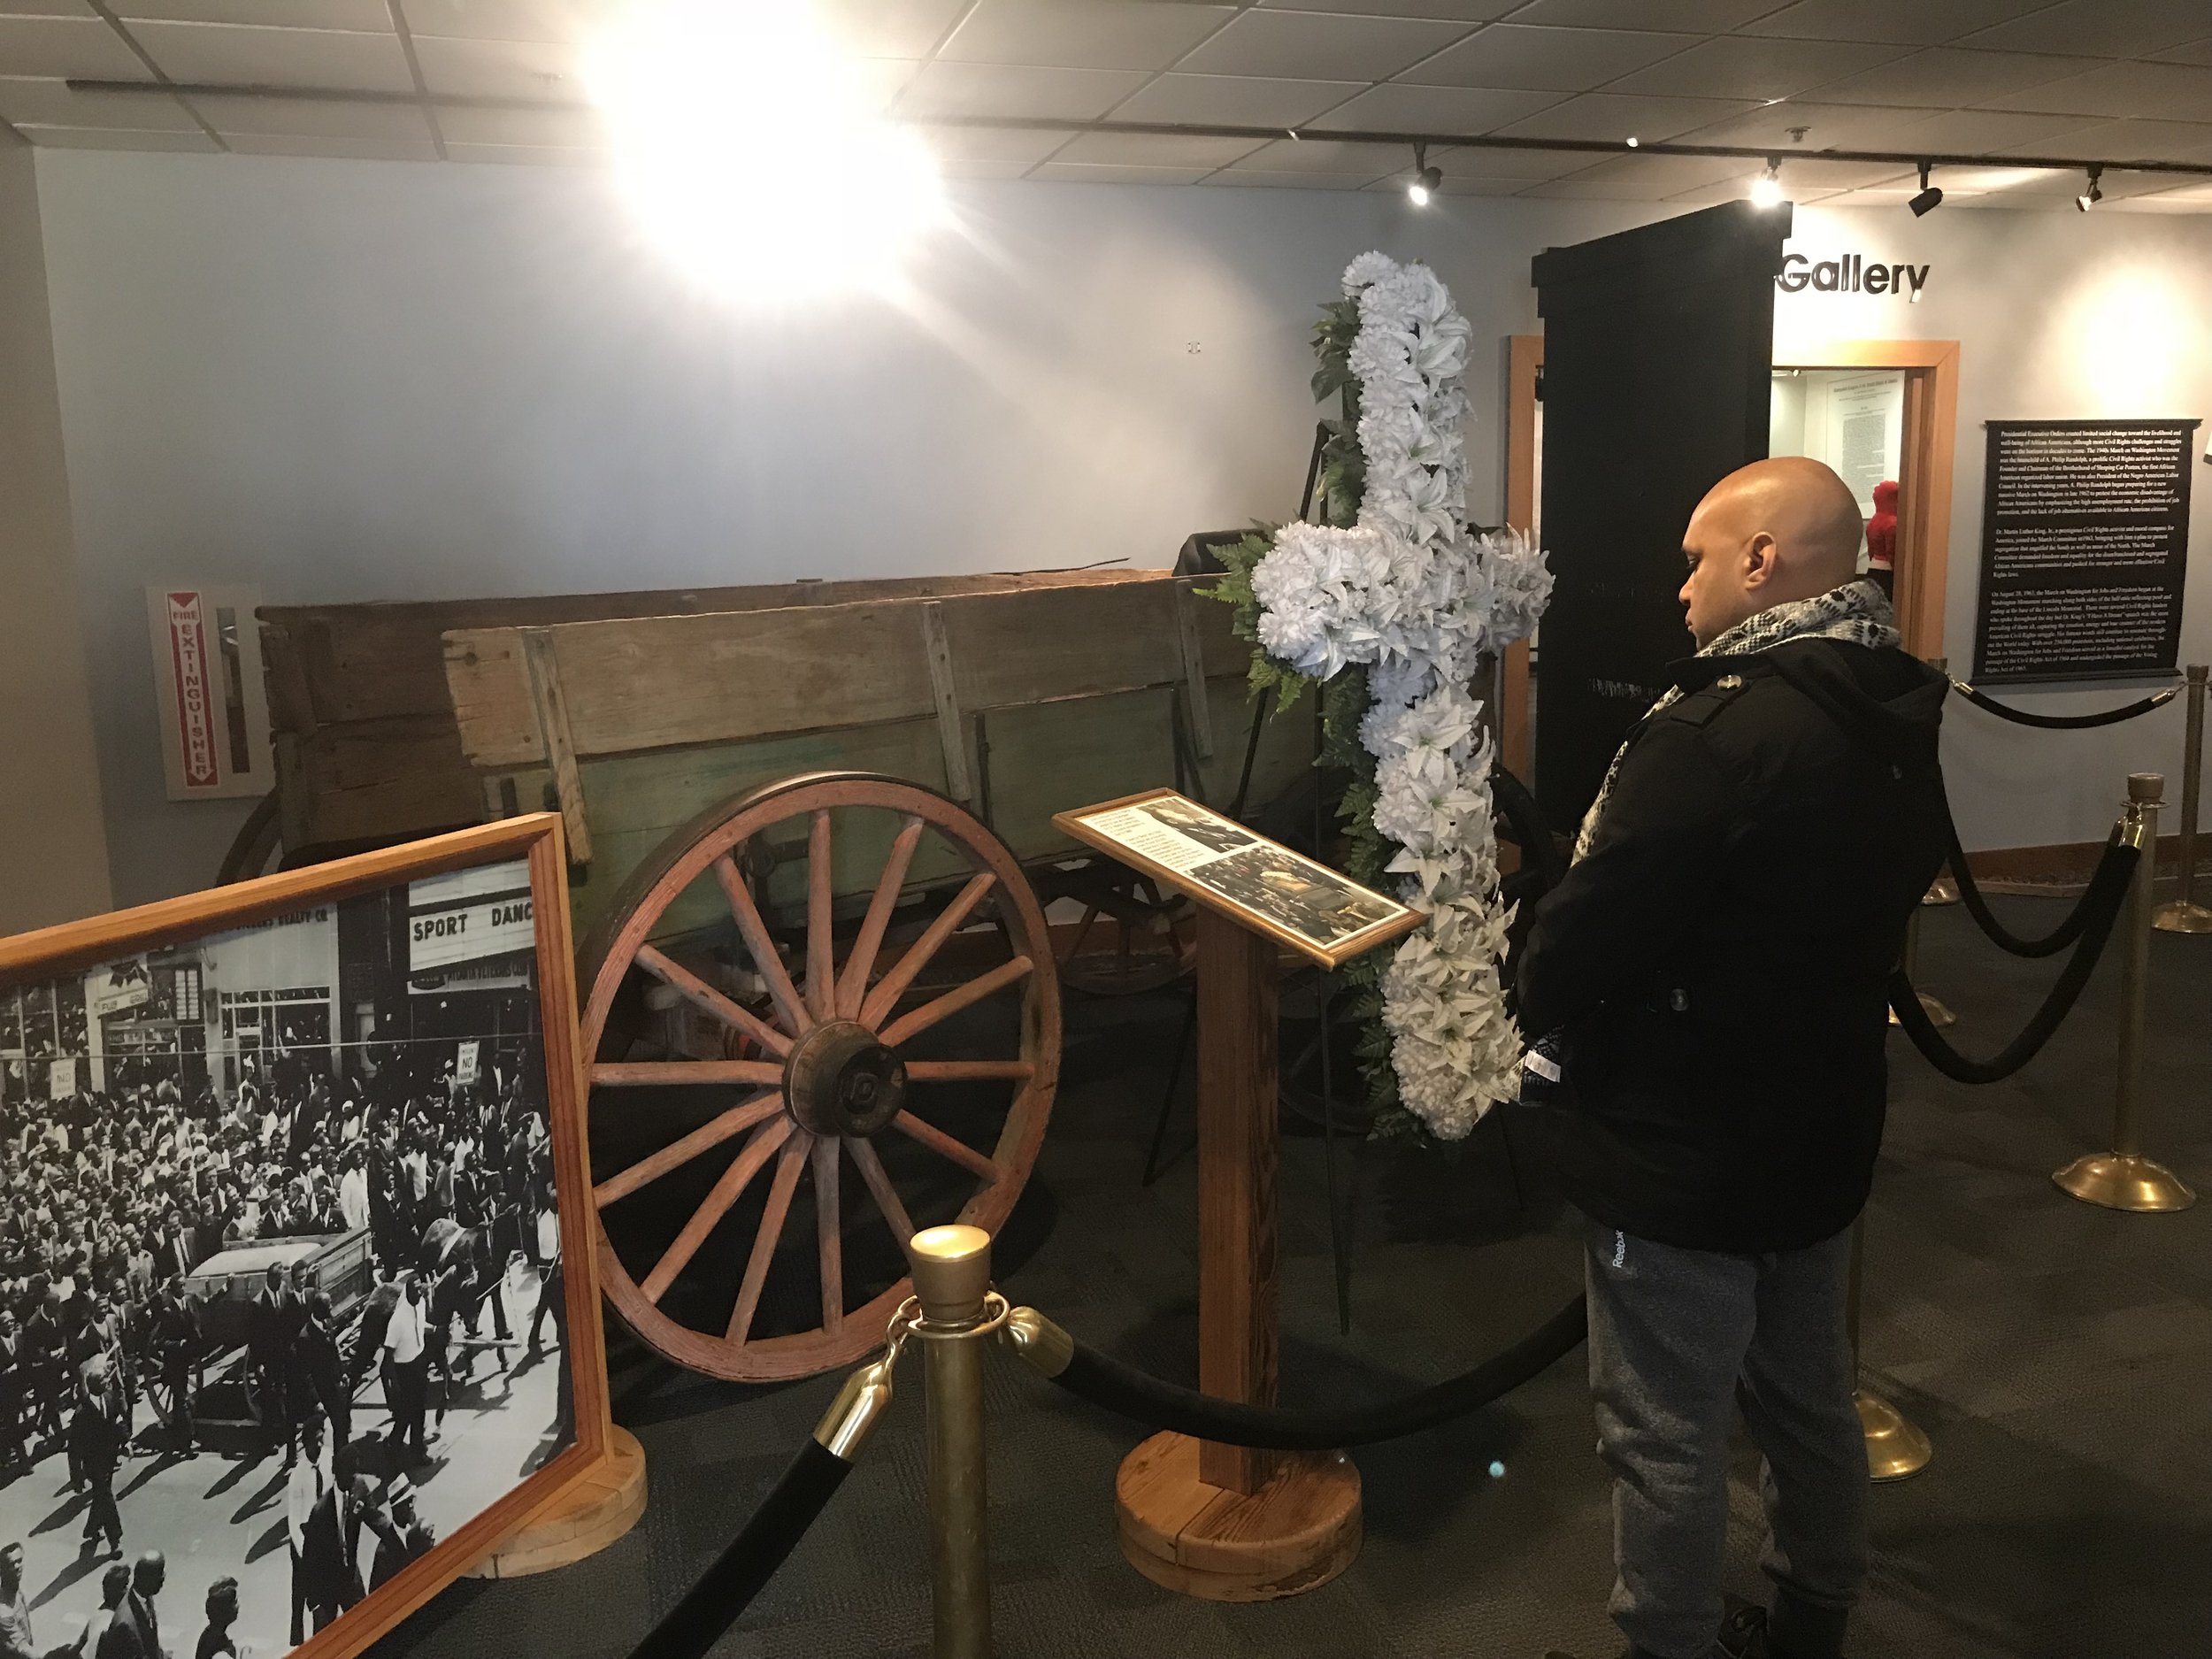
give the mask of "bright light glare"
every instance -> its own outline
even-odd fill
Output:
[[[649,234],[688,274],[716,291],[751,300],[799,300],[844,290],[892,288],[912,243],[946,217],[941,185],[933,157],[916,136],[884,119],[856,63],[828,38],[803,0],[651,0],[594,42],[586,56],[587,81],[609,124],[617,175]]]
[[[1763,173],[1754,180],[1750,187],[1749,198],[1753,204],[1761,208],[1770,208],[1780,204],[1784,199],[1783,188],[1778,177],[1771,173]]]
[[[1412,204],[1417,207],[1425,207],[1429,204],[1431,198],[1431,192],[1426,185],[1417,180],[1408,187],[1408,195]]]

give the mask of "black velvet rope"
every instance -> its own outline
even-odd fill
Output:
[[[1984,1084],[2000,1080],[2017,1071],[2039,1051],[2073,1006],[2085,985],[2111,933],[2139,857],[2139,849],[2122,843],[2100,868],[2101,878],[2111,865],[2124,872],[2101,896],[2101,907],[2089,915],[2074,950],[2042,1006],[2014,1041],[1988,1061],[1978,1061],[1959,1053],[1946,1041],[1929,1019],[1909,979],[1900,971],[1891,978],[1888,1000],[1901,1026],[1922,1053],[1940,1072],[1965,1084]]]
[[[2099,713],[2063,716],[2033,714],[2003,704],[1969,683],[1953,680],[1951,687],[1977,706],[2008,721],[2034,728],[2061,730],[2083,729],[2116,724],[2155,710],[2174,699],[2182,687],[2173,686],[2134,703]]]
[[[1150,1426],[1225,1444],[1283,1450],[1327,1450],[1400,1438],[1460,1417],[1491,1403],[1545,1370],[1583,1341],[1586,1333],[1586,1300],[1578,1295],[1530,1335],[1459,1376],[1399,1398],[1361,1406],[1327,1409],[1286,1409],[1233,1402],[1162,1380],[1076,1341],[1072,1361],[1052,1380],[1087,1402]]]
[[[2130,881],[2136,860],[2135,849],[2118,842],[2108,843],[2085,890],[2072,910],[2052,932],[2033,940],[2013,933],[1997,918],[1974,881],[1955,826],[1949,826],[1949,862],[1962,903],[1985,934],[2006,952],[2033,959],[2054,955],[2075,942],[2104,905],[2116,904]]]
[[[703,1659],[774,1574],[834,1494],[853,1465],[810,1438],[733,1541],[633,1651],[632,1659]]]

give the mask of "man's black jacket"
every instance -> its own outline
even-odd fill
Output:
[[[1677,666],[1686,695],[1635,727],[1590,850],[1539,904],[1515,981],[1520,1023],[1529,1036],[1563,1032],[1570,1095],[1555,1119],[1567,1194],[1601,1224],[1681,1248],[1751,1253],[1803,1248],[1839,1233],[1863,1207],[1882,1132],[1886,1089],[1886,981],[1900,957],[1908,918],[1943,862],[1946,835],[1936,749],[1946,680],[1903,652],[1809,637],[1738,657],[1696,657]]]

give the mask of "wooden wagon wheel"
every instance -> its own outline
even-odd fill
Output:
[[[736,1381],[804,1377],[850,1363],[882,1340],[887,1319],[910,1289],[902,1275],[848,1306],[846,1169],[850,1164],[887,1232],[867,1240],[882,1261],[886,1238],[902,1249],[917,1227],[886,1155],[926,1158],[940,1210],[945,1176],[972,1188],[955,1213],[927,1216],[996,1230],[1012,1210],[1039,1150],[1056,1088],[1061,1036],[1057,987],[1044,915],[1015,856],[985,826],[953,802],[912,784],[865,773],[821,773],[790,779],[717,806],[674,833],[631,876],[584,955],[583,1053],[594,1056],[585,1112],[596,1147],[611,1118],[636,1140],[652,1100],[677,1090],[690,1110],[665,1112],[658,1148],[619,1168],[594,1167],[597,1251],[603,1291],[641,1339],[676,1363]],[[716,885],[764,995],[749,1007],[651,942],[672,903],[703,878]],[[625,1059],[610,1018],[634,974],[670,988],[723,1029],[732,1059]],[[764,1294],[803,1179],[809,1184],[818,1318],[811,1327],[757,1332]],[[674,1188],[718,1157],[727,1161],[672,1240],[626,1256],[611,1240],[604,1212],[675,1174]],[[786,966],[747,872],[764,864],[772,827],[803,825],[804,915],[797,971]],[[895,957],[886,942],[918,849],[932,834],[972,873]],[[841,837],[864,818],[893,833],[863,915],[840,957],[832,861]],[[1011,1099],[987,1151],[933,1122],[932,1096],[947,1086],[1010,1086]],[[1018,1015],[1002,1050],[976,1057],[926,1057],[908,1051],[941,1021],[972,1008]],[[986,909],[995,912],[998,964],[926,997],[916,983]],[[702,1316],[700,1294],[669,1297],[680,1279],[733,1265],[740,1244],[746,1263],[733,1301]],[[757,1217],[731,1212],[764,1172],[769,1184]]]
[[[1125,996],[1160,987],[1189,972],[1194,964],[1194,936],[1185,919],[1189,902],[1163,889],[1150,876],[1102,861],[1079,872],[1080,880],[1071,884],[1070,895],[1084,905],[1084,913],[1059,948],[1058,971],[1064,984],[1095,995]]]

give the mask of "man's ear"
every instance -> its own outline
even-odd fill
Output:
[[[1777,567],[1778,543],[1771,534],[1763,531],[1755,534],[1746,544],[1743,556],[1745,586],[1748,588],[1759,586],[1774,576]]]

